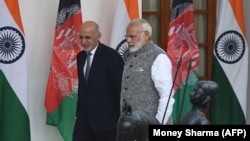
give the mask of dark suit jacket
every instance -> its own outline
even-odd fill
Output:
[[[79,83],[78,92],[78,98],[77,109],[76,113],[77,119],[75,125],[76,127],[82,125],[84,120],[83,120],[87,115],[89,122],[90,126],[97,132],[107,131],[111,130],[116,129],[119,116],[120,116],[120,100],[121,82],[123,70],[124,62],[120,54],[113,49],[101,43],[100,42],[94,55],[87,84],[84,79],[83,67],[85,63],[86,57],[86,52],[84,51],[80,52],[77,56],[77,62]]]

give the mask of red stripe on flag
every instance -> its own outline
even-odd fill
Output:
[[[175,92],[177,92],[180,85],[184,82],[187,77],[187,71],[190,59],[191,57],[192,59],[192,63],[191,70],[190,74],[191,74],[198,68],[199,62],[199,52],[197,43],[196,38],[194,23],[193,14],[193,5],[189,4],[191,5],[185,9],[179,16],[170,23],[170,25],[168,37],[168,44],[167,51],[173,65],[173,75],[174,77],[176,72],[178,62],[181,57],[182,57],[182,63],[179,72],[180,72],[177,76],[177,77],[174,88]]]
[[[56,110],[65,97],[67,96],[77,87],[78,83],[76,61],[76,57],[77,53],[81,50],[78,32],[80,26],[82,22],[81,11],[77,11],[72,17],[68,19],[56,29],[55,34],[52,61],[49,77],[46,91],[45,106],[47,110],[48,113],[51,113]]]

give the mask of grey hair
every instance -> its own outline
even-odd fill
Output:
[[[133,25],[138,24],[141,26],[141,30],[144,31],[148,31],[151,38],[152,32],[152,28],[148,21],[144,19],[140,18],[136,18],[138,19],[134,19],[130,21],[129,25]]]

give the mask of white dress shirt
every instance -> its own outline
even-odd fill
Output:
[[[91,56],[90,56],[90,66],[91,66],[92,62],[93,61],[94,55],[98,46],[98,45],[94,49],[90,51],[91,54]],[[86,58],[85,65],[84,65],[84,76],[86,71],[86,66],[87,66],[87,59]],[[91,67],[90,68],[91,68]]]
[[[159,102],[158,110],[156,115],[156,119],[161,123],[162,123],[163,118],[168,100],[173,83],[172,78],[172,65],[170,59],[164,54],[159,54],[156,59],[153,63],[151,70],[151,76],[155,86],[158,92],[160,97]],[[173,93],[173,89],[171,95],[169,102],[164,120],[163,124],[166,124],[171,117],[173,105],[175,101],[173,97],[174,91]]]

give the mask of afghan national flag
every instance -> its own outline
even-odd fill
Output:
[[[81,50],[79,36],[78,32],[81,24],[82,24],[82,20],[80,0],[60,0],[56,24],[53,52],[52,61],[46,90],[45,105],[47,112],[47,124],[52,125],[57,127],[65,141],[72,141],[72,138],[75,116],[76,111],[77,95],[78,79],[77,74],[76,57],[77,53]]]
[[[194,23],[194,15],[193,11],[194,9],[192,0],[174,0],[173,3],[171,13],[171,19],[168,36],[167,54],[169,56],[173,66],[173,74],[174,88],[175,96],[174,94],[175,102],[173,108],[172,116],[174,124],[178,124],[180,120],[184,115],[192,109],[192,105],[189,101],[189,95],[196,86],[198,79],[199,54],[198,44],[197,44],[195,28]]]
[[[111,38],[111,47],[114,48],[120,53],[124,60],[126,60],[129,52],[128,47],[128,46],[124,37],[126,32],[126,27],[127,27],[130,20],[134,19],[139,18],[140,12],[139,7],[138,0],[118,0],[116,9],[115,14],[113,25],[112,33]]]
[[[20,14],[19,5],[18,1],[8,0],[1,0],[0,3],[0,67],[0,141],[30,141],[30,129],[28,100],[27,85],[27,52],[24,31]]]
[[[219,90],[214,99],[210,105],[210,119],[212,124],[246,124],[247,93],[248,57],[248,48],[247,43],[245,39],[245,34],[243,9],[242,0],[219,0],[217,4],[217,22],[216,37],[214,47],[214,52],[212,76],[212,80],[218,83],[219,87]]]

